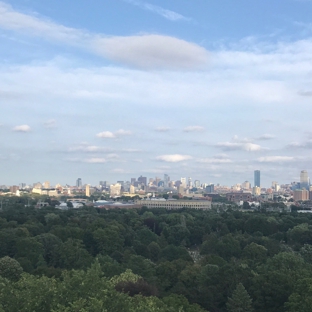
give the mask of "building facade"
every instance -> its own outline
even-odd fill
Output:
[[[145,206],[150,209],[153,208],[164,208],[169,210],[187,208],[191,209],[210,210],[211,208],[211,201],[209,200],[173,200],[157,199],[153,198],[151,199],[146,199],[138,200],[137,199],[136,204],[141,206],[141,207]]]
[[[254,173],[254,186],[257,187],[261,187],[260,180],[260,170],[255,170]]]

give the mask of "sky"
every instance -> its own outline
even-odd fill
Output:
[[[312,177],[312,20],[312,0],[210,0],[148,0],[88,0],[20,0],[0,1],[0,184],[33,183],[39,181],[74,185],[77,178],[82,178],[82,182],[95,185],[100,181],[130,180],[133,176],[162,177],[166,172],[174,181],[186,176],[204,183],[231,185],[249,180],[253,185],[253,170],[261,170],[261,186],[269,187],[274,180],[281,184],[299,181],[300,170],[307,170]]]

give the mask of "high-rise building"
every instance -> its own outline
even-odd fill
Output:
[[[309,179],[308,172],[306,170],[302,170],[300,173],[300,187],[301,189],[306,188],[304,189],[309,190]]]
[[[135,187],[132,185],[130,185],[130,189],[129,190],[130,194],[135,194]]]
[[[49,181],[45,181],[44,184],[44,188],[48,189],[49,187],[50,189],[50,182]]]
[[[147,177],[140,176],[138,179],[138,182],[146,186],[147,184]]]
[[[251,183],[248,181],[244,181],[246,182],[243,182],[241,187],[242,187],[243,190],[249,190],[251,187]]]
[[[188,187],[191,188],[192,188],[192,178],[190,177],[188,177]]]
[[[302,190],[295,190],[293,194],[293,197],[294,201],[305,201],[309,200],[309,191],[304,189]]]
[[[186,178],[182,178],[182,176],[180,180],[181,182],[181,186],[182,184],[185,189],[186,187]]]
[[[260,170],[255,170],[254,173],[254,187],[261,187],[260,180]]]
[[[90,185],[88,184],[87,183],[85,191],[85,195],[88,197],[90,197]]]
[[[206,186],[205,189],[207,193],[214,193],[214,184],[210,184]]]
[[[120,196],[121,192],[121,185],[119,183],[115,183],[117,184],[110,185],[110,196],[112,197],[116,196]]]
[[[168,174],[164,174],[164,187],[168,187],[169,184],[170,178]]]
[[[199,188],[200,186],[200,181],[199,180],[195,180],[194,182],[194,186],[195,188]]]
[[[76,186],[77,188],[81,188],[82,186],[82,179],[80,178],[79,177],[76,181]]]

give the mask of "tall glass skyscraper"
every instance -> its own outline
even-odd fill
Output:
[[[261,187],[260,182],[260,170],[255,170],[254,173],[254,186],[257,187]]]
[[[306,188],[304,189],[309,190],[309,179],[308,172],[306,170],[302,170],[300,173],[300,188]]]

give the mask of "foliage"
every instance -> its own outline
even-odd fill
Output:
[[[245,302],[248,309],[261,312],[309,311],[312,285],[312,216],[308,214],[289,213],[243,212],[233,209],[214,211],[201,211],[185,209],[170,211],[162,209],[105,210],[86,207],[80,209],[60,210],[50,206],[39,209],[22,205],[19,199],[14,199],[0,213],[0,311],[164,311],[198,311],[225,312],[236,307],[234,303]],[[52,205],[53,199],[46,198]]]

